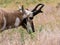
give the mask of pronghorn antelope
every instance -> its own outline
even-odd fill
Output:
[[[2,9],[0,9],[0,29],[1,31],[7,29],[16,27],[20,26],[20,25],[23,20],[24,19],[28,16],[29,12],[28,10],[24,10],[24,7],[22,5],[21,9],[19,6],[19,10],[15,10],[9,11],[10,10],[6,11]],[[27,14],[27,12],[28,12],[28,13]],[[30,14],[31,14],[31,13],[30,12]]]
[[[10,10],[6,11],[2,9],[0,9],[0,30],[2,31],[6,29],[17,27],[21,25],[23,27],[29,31],[28,28],[30,27],[28,26],[29,24],[33,32],[35,32],[34,27],[33,21],[32,20],[34,16],[43,11],[41,11],[41,10],[44,5],[43,4],[39,4],[31,11],[24,9],[23,5],[22,7],[19,7],[19,10],[15,10],[9,11]],[[38,10],[36,9],[41,5],[42,5]]]
[[[22,21],[22,24],[21,23],[22,27],[24,27],[25,29],[28,29],[27,31],[29,32],[29,29],[28,29],[29,28],[29,24],[33,32],[35,32],[35,29],[34,29],[33,19],[35,15],[39,14],[39,13],[43,13],[43,11],[41,10],[44,7],[44,4],[38,4],[32,11],[30,11],[29,16]],[[40,5],[41,5],[41,6]],[[40,7],[39,6],[40,6]],[[38,8],[39,7],[39,8]]]

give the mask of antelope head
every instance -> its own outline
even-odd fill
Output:
[[[31,29],[33,32],[35,32],[35,29],[34,28],[33,20],[32,20],[35,15],[39,14],[39,13],[43,13],[43,11],[41,10],[44,7],[44,4],[38,4],[32,11],[29,11],[29,10],[25,10],[25,13],[28,16],[23,20],[21,25],[22,25],[22,27],[24,27],[25,29],[27,29],[28,33]],[[41,6],[40,5],[41,5]],[[40,6],[40,7],[39,6]],[[38,7],[39,7],[39,8]]]
[[[28,33],[30,30],[30,29],[33,30],[34,33],[34,28],[33,21],[29,19],[32,17],[33,17],[33,12],[28,10],[25,10],[22,4],[22,7],[19,7],[19,11],[23,13],[23,20],[21,24],[23,28],[27,29]]]

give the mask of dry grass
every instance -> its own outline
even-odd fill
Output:
[[[34,20],[33,21],[34,21],[34,25],[35,25],[35,30],[37,32],[31,33],[31,34],[27,33],[27,31],[21,28],[20,26],[19,28],[11,29],[2,32],[2,33],[0,33],[0,45],[60,45],[60,6],[57,3],[59,3],[59,0],[49,0],[48,2],[47,0],[44,1],[41,0],[41,2],[43,2],[45,5],[45,7],[42,10],[44,11],[42,14],[41,13],[39,15],[35,16]],[[10,1],[10,3],[7,4],[7,2],[5,3],[6,7],[5,8],[12,8],[12,9],[17,9],[17,5],[20,3],[22,4],[23,0],[22,1],[20,0],[20,1],[19,0],[17,1],[17,0],[15,0],[15,1],[14,0]],[[33,8],[33,6],[35,6],[35,4],[37,4],[37,2],[39,3],[40,0],[38,0],[39,1],[35,0],[35,2],[34,3],[32,3],[32,0],[27,1],[27,3],[25,2],[25,3],[23,3],[26,8],[28,6],[31,9]],[[16,1],[18,4],[15,4]],[[3,3],[3,7],[4,7],[4,3]],[[29,1],[31,2],[29,3]],[[14,1],[14,4],[13,1]],[[57,8],[56,8],[57,5]],[[19,3],[18,2],[19,1]],[[8,5],[8,4],[10,4]],[[15,6],[13,7],[13,6]],[[4,1],[3,1],[4,2]],[[9,1],[8,2],[9,2]],[[37,2],[36,1],[37,1]],[[28,3],[28,4],[27,4]],[[29,6],[28,5],[29,5]]]

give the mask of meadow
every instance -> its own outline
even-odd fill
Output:
[[[20,6],[23,5],[25,6],[23,7],[30,9],[28,10],[32,10],[38,3],[41,3],[45,5],[43,9],[42,8],[43,12],[44,13],[41,13],[35,16],[33,20],[34,21],[35,31],[34,33],[29,34],[25,29],[20,26],[21,27],[6,30],[0,33],[0,45],[60,45],[60,0],[0,0],[0,8],[10,9],[10,10],[14,9],[18,9],[19,4]]]

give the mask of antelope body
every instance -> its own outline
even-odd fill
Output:
[[[19,10],[14,11],[16,10],[12,11],[5,11],[1,9],[0,10],[0,27],[3,31],[3,28],[7,28],[5,27],[9,28],[9,26],[10,26],[14,27],[15,25],[15,27],[19,25],[21,22],[23,18],[22,14],[23,15]],[[15,24],[16,20],[17,19],[19,23],[17,24]],[[4,25],[5,25],[5,26],[4,27]]]
[[[26,18],[28,14],[26,13],[28,12],[24,13],[23,5],[21,11],[20,9],[18,10],[6,10],[8,11],[1,9],[0,10],[0,30],[8,29],[11,28],[18,27],[20,25],[24,18]]]
[[[33,17],[39,13],[43,13],[42,12],[41,10],[44,5],[42,4],[38,4],[32,11],[26,10],[25,11],[23,5],[20,9],[19,7],[19,10],[11,10],[5,11],[7,10],[0,9],[0,30],[5,30],[6,29],[13,28],[17,27],[21,25],[23,28],[27,29],[28,27],[28,25],[30,25],[32,29],[33,32],[35,32],[34,27],[33,20],[32,22]],[[38,10],[37,9],[39,5],[42,5]],[[29,23],[28,24],[28,22],[29,22]]]

